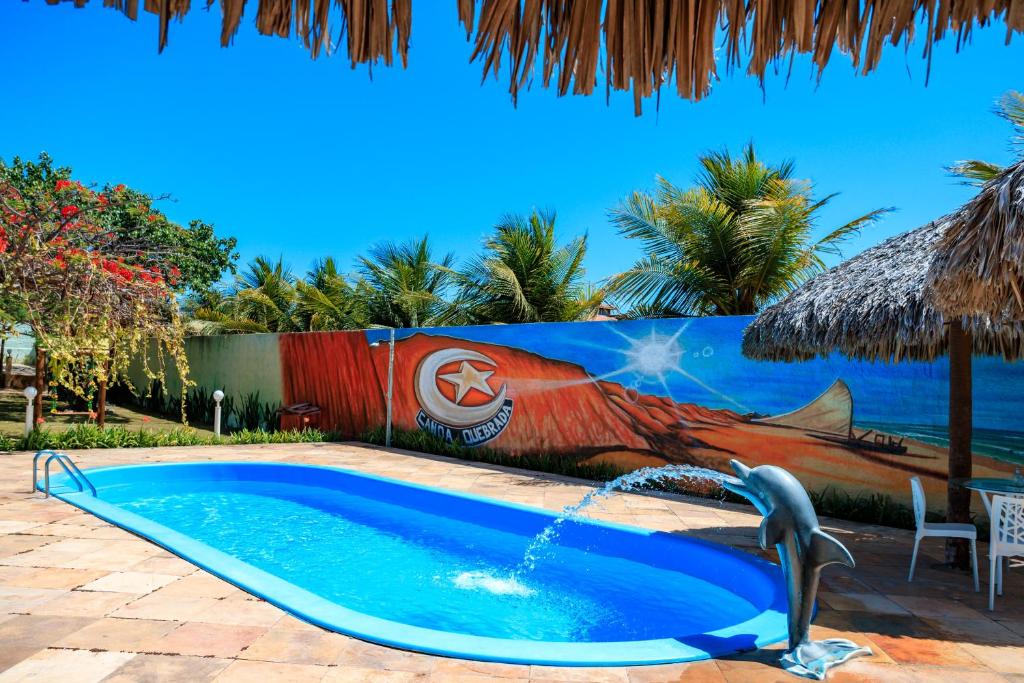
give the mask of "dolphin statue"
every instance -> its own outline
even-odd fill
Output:
[[[788,604],[788,649],[781,658],[781,665],[794,674],[819,680],[825,679],[828,669],[856,656],[872,654],[870,649],[860,647],[846,639],[829,639],[815,642],[810,639],[810,623],[813,616],[821,569],[829,564],[841,564],[852,568],[856,563],[843,544],[820,528],[816,514],[806,490],[793,475],[781,467],[766,465],[750,468],[734,459],[729,462],[737,477],[722,481],[725,488],[751,501],[765,517],[759,529],[759,542],[762,549],[775,545],[786,581]]]

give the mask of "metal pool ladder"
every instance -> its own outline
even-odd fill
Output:
[[[51,462],[56,461],[64,470],[68,476],[77,486],[79,491],[85,492],[87,486],[92,497],[97,497],[97,491],[95,487],[68,455],[51,450],[39,450],[33,458],[32,473],[32,492],[37,491],[38,473],[38,461],[44,455],[48,455],[44,465],[44,489],[45,497],[50,497],[50,468]]]

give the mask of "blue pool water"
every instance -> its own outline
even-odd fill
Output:
[[[428,652],[491,660],[561,664],[625,664],[691,660],[753,647],[785,637],[784,592],[778,567],[727,548],[667,534],[591,522],[569,521],[530,571],[520,566],[528,544],[554,519],[551,513],[334,469],[294,465],[204,463],[107,468],[86,472],[99,491],[98,498],[66,488],[58,491],[59,497],[146,537],[309,621],[374,641]]]

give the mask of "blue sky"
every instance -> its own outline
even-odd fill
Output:
[[[608,224],[607,209],[632,190],[651,187],[657,173],[683,185],[694,176],[696,154],[753,140],[767,160],[796,159],[798,176],[813,179],[820,193],[842,192],[822,216],[821,231],[879,206],[899,209],[845,248],[845,256],[952,210],[972,193],[947,176],[943,166],[962,158],[1009,161],[1009,129],[990,112],[1003,91],[1024,86],[1014,66],[1024,62],[1024,40],[1006,47],[1004,25],[975,32],[972,43],[955,55],[952,37],[937,48],[928,87],[920,47],[887,49],[879,72],[859,78],[839,53],[818,85],[806,60],[797,60],[787,85],[785,75],[769,78],[765,92],[744,73],[725,74],[706,100],[694,104],[665,93],[659,111],[649,102],[642,118],[634,118],[630,95],[559,98],[539,88],[523,94],[515,110],[501,81],[483,83],[455,17],[455,2],[416,2],[409,69],[352,70],[342,55],[313,62],[298,42],[259,36],[251,26],[251,11],[231,50],[219,47],[219,12],[194,11],[182,24],[173,24],[168,49],[156,54],[156,21],[148,14],[135,24],[96,0],[84,9],[35,1],[0,6],[0,60],[7,66],[0,117],[0,157],[33,156],[44,149],[87,180],[124,182],[154,194],[170,193],[176,200],[161,207],[177,221],[200,217],[238,238],[243,260],[259,254],[282,255],[300,273],[318,256],[333,255],[346,264],[377,241],[429,234],[439,248],[469,257],[504,212],[555,208],[563,237],[589,232],[588,275],[595,281],[627,267],[639,252]]]

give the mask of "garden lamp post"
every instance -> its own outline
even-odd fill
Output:
[[[27,400],[25,420],[25,436],[28,437],[34,428],[34,401],[39,391],[33,385],[25,388],[23,393]]]
[[[213,421],[213,426],[215,437],[219,439],[221,435],[221,419],[222,411],[221,402],[225,395],[223,391],[218,389],[213,392],[212,397],[215,402]]]

